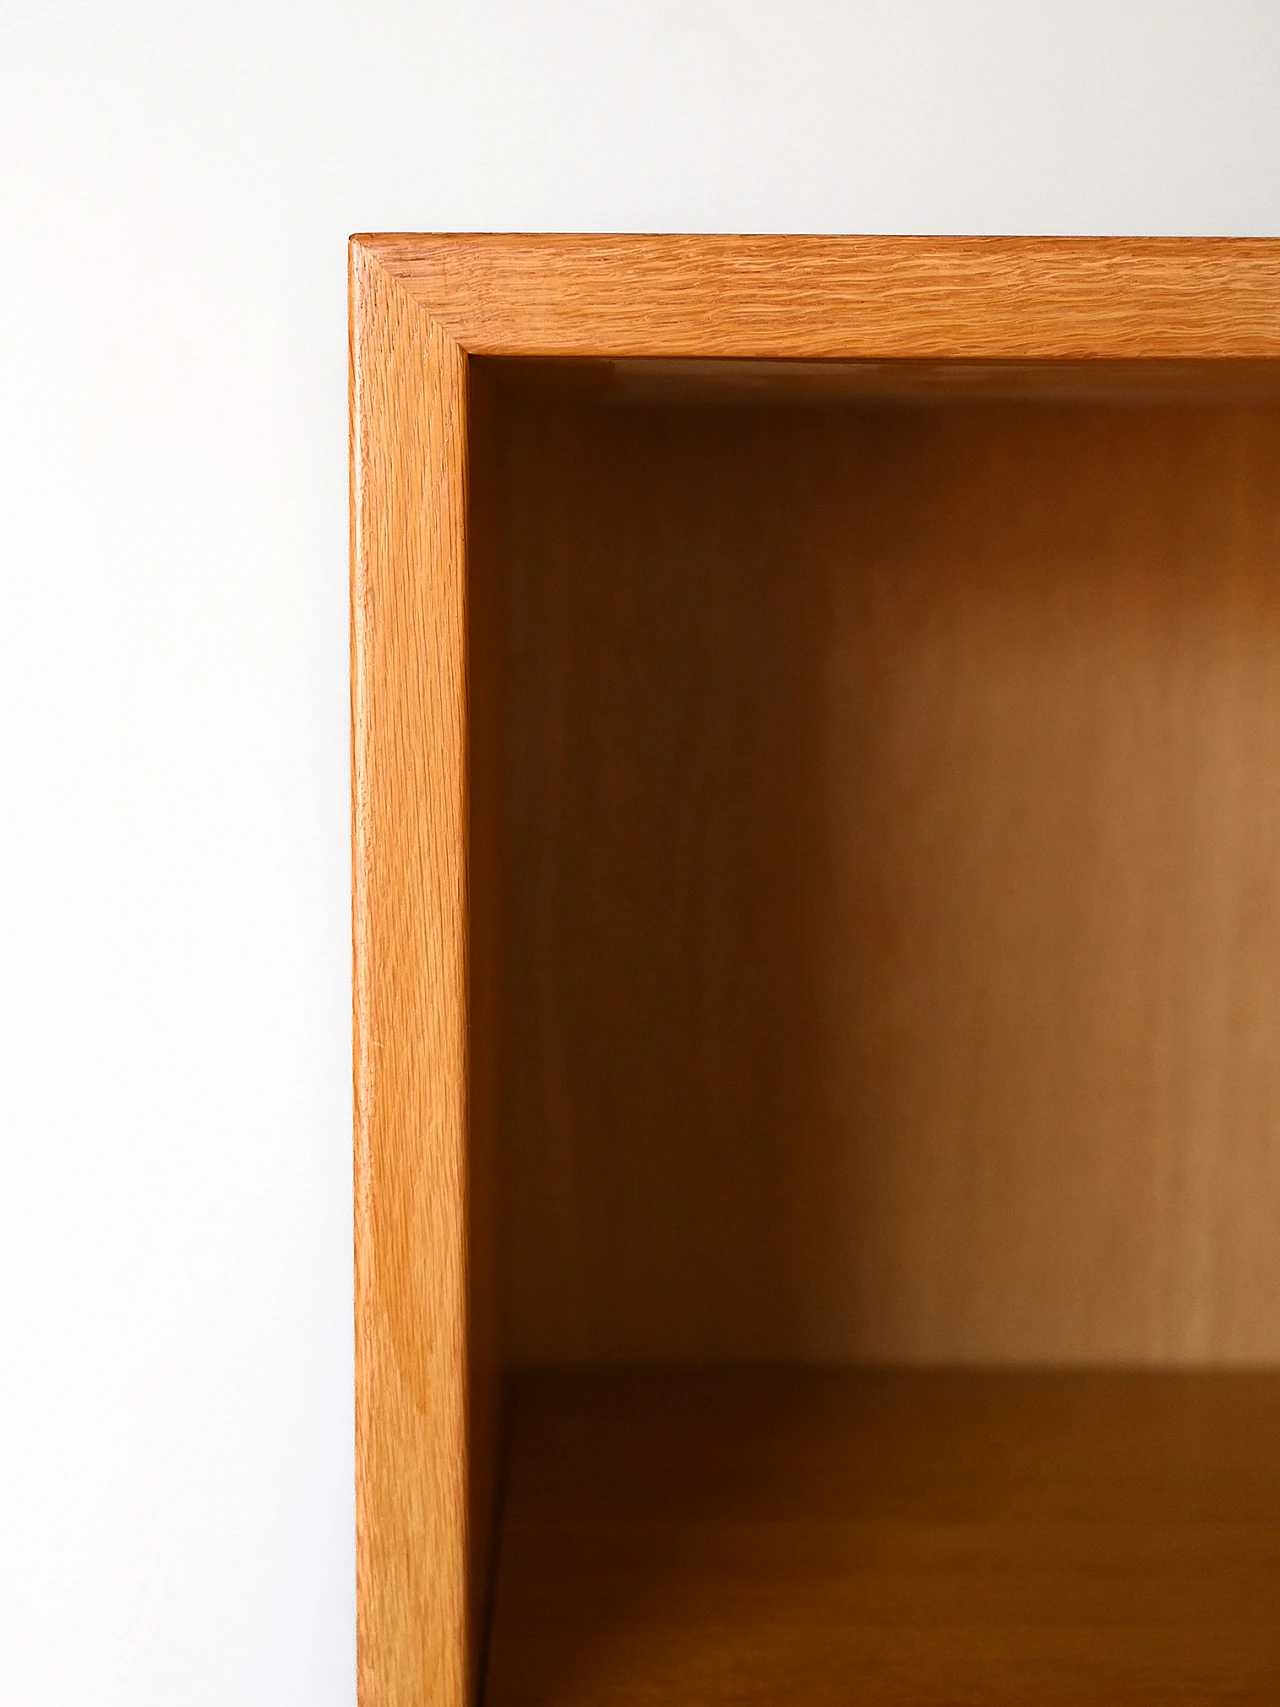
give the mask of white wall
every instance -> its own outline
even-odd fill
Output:
[[[320,1707],[353,1701],[347,851],[345,237],[353,228],[1280,233],[1280,8],[1270,3],[992,0],[593,0],[325,3],[6,0],[0,11],[0,329],[0,814],[0,1064],[3,1068],[0,1272],[0,1699],[17,1707]]]

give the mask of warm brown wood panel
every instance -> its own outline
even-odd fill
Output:
[[[356,251],[353,256],[353,690],[357,1547],[360,1699],[366,1707],[460,1707],[471,1698],[468,1626],[476,1616],[469,1580],[467,1013],[466,821],[467,815],[465,518],[467,450],[465,357],[392,281]]]
[[[475,1697],[496,1481],[503,1314],[518,1356],[1280,1359],[1278,994],[1277,370],[1280,365],[1280,244],[1250,241],[390,236],[352,243],[353,712],[359,1685],[362,1707],[463,1707]],[[1194,1694],[1226,1627],[1164,1579],[1146,1531],[1102,1554],[1063,1531],[1068,1679],[1093,1664],[1091,1568],[1155,1572],[1186,1620],[1136,1624],[1128,1682],[1188,1677]],[[1234,1699],[1274,1699],[1273,1655],[1255,1618],[1254,1532],[1173,1521],[1160,1546],[1240,1598]],[[771,1658],[818,1681],[842,1638],[823,1613]],[[946,1583],[890,1668],[950,1651]],[[532,1686],[586,1630],[572,1621],[517,1672],[504,1636],[500,1688]],[[552,358],[529,389],[472,357]],[[751,1630],[730,1611],[742,1677],[752,1675]],[[812,1441],[805,1423],[784,1427],[799,1472]],[[1000,1621],[972,1626],[983,1666]],[[1045,1660],[1033,1630],[1018,1665]],[[593,1676],[589,1639],[571,1675]]]
[[[1272,240],[575,235],[388,235],[357,239],[471,355],[834,358],[908,357],[1273,358],[1280,356],[1280,257]]]
[[[1280,1700],[1280,1380],[1275,1374],[777,1373],[589,1374],[528,1377],[519,1390],[486,1707],[777,1707],[1045,1707],[1267,1704]]]
[[[1024,405],[808,410],[592,407],[518,395],[509,406],[505,518],[508,565],[507,1238],[511,1348],[524,1360],[801,1359],[1234,1361],[1280,1358],[1280,411],[1273,409]]]

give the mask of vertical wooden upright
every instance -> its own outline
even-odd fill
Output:
[[[356,1193],[357,1540],[359,1696],[363,1707],[461,1707],[471,1693],[468,1590],[467,1243],[466,615],[467,367],[464,351],[356,244],[352,249],[353,724]]]

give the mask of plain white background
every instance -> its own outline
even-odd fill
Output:
[[[17,1707],[347,1707],[354,1700],[349,1163],[345,238],[352,229],[565,229],[1280,234],[1280,7],[1262,1],[664,0],[299,3],[7,0],[1,6],[0,628],[0,1156],[0,1699]]]

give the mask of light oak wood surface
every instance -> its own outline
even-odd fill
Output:
[[[840,1354],[1203,1357],[1274,1354],[1274,793],[1274,378],[1280,353],[1280,244],[1251,241],[389,236],[352,241],[353,713],[359,1681],[362,1707],[465,1707],[478,1690],[502,1427],[498,1384],[514,1347],[572,1356]],[[489,356],[595,363],[534,426]],[[972,414],[973,431],[921,420],[941,397],[1049,412]],[[609,400],[641,406],[589,444],[574,413]],[[1086,445],[1058,404],[1111,409]],[[1134,406],[1158,397],[1183,409],[1160,427]],[[849,418],[816,426],[824,396]]]
[[[811,358],[1274,358],[1280,355],[1280,260],[1274,240],[574,235],[385,235],[355,241],[472,355]]]
[[[777,1707],[1081,1707],[1270,1706],[1280,1695],[1280,1382],[1273,1374],[694,1371],[682,1374],[591,1371],[523,1377],[517,1395],[486,1707]]]
[[[460,349],[357,250],[353,268],[353,701],[357,1526],[359,1689],[364,1707],[458,1707],[471,1696],[468,1393],[466,575],[466,367]]]

